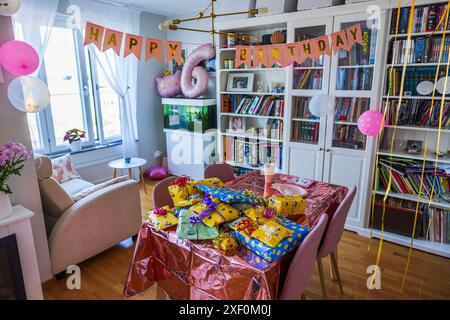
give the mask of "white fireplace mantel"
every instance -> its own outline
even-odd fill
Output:
[[[5,219],[0,220],[0,239],[8,236],[14,234],[16,235],[17,245],[19,253],[22,272],[26,294],[28,300],[42,300],[43,296],[37,260],[30,219],[35,214],[22,206],[18,205],[13,208],[13,212],[11,216]]]

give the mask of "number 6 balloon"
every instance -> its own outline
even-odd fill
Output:
[[[196,98],[200,96],[206,92],[208,88],[208,80],[209,78],[208,73],[205,68],[197,65],[202,61],[211,59],[215,57],[215,47],[211,44],[204,44],[196,49],[189,57],[183,67],[181,78],[181,88],[184,95],[189,98]],[[193,77],[196,81],[195,85],[192,84]]]

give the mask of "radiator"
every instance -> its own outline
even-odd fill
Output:
[[[90,182],[94,184],[105,182],[113,177],[113,169],[108,166],[108,162],[121,158],[119,157],[103,159],[93,162],[84,164],[76,165],[76,169],[80,175],[82,179]]]

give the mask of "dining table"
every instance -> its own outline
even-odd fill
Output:
[[[131,263],[125,283],[123,297],[127,298],[144,291],[156,284],[159,290],[163,290],[171,299],[184,300],[222,299],[231,300],[268,300],[277,299],[295,250],[274,261],[263,268],[258,267],[245,260],[239,255],[227,256],[214,249],[210,240],[196,241],[179,239],[176,234],[176,228],[157,231],[150,221],[145,221],[140,229]],[[300,223],[310,229],[314,227],[321,214],[327,214],[331,218],[348,191],[346,187],[319,181],[311,180],[308,187],[303,184],[308,180],[289,175],[276,173],[272,179],[272,184],[291,185],[295,187],[302,186],[306,192],[305,198],[306,202],[305,217]],[[224,184],[226,188],[241,191],[250,191],[259,196],[264,195],[265,178],[263,171],[259,170],[254,170]],[[277,195],[281,192],[271,188],[270,195]]]

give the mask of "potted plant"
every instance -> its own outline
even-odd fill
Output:
[[[26,148],[26,147],[19,143],[7,142],[0,150],[0,220],[9,217],[12,213],[12,208],[9,196],[12,193],[7,183],[8,178],[13,175],[20,175],[24,165],[23,164],[26,160],[30,158],[30,152]]]
[[[75,129],[68,130],[65,135],[64,137],[64,141],[69,141],[70,146],[72,152],[76,152],[81,151],[82,146],[81,145],[81,139],[86,137],[86,135],[85,131],[79,129],[73,128]]]

